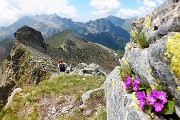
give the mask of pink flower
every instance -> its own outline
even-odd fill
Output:
[[[137,91],[136,93],[138,97],[138,99],[142,99],[146,98],[146,96],[145,91],[139,92]]]
[[[164,109],[164,104],[168,102],[167,101],[166,95],[167,93],[163,91],[153,90],[151,90],[151,95],[150,93],[147,97],[147,101],[152,105],[155,107],[155,111],[158,112],[162,111],[163,107]]]
[[[167,103],[166,92],[162,91],[158,91],[158,92],[156,96],[159,100],[161,100],[163,104]]]
[[[149,94],[147,97],[147,100],[151,105],[155,105],[154,104],[156,101],[156,99],[153,94]]]
[[[134,86],[137,85],[141,84],[140,83],[140,79],[138,78],[136,78],[134,82]]]
[[[158,91],[156,90],[151,90],[151,92],[156,98],[158,94]]]
[[[132,79],[129,75],[128,77],[124,83],[125,83],[126,90],[127,89],[129,89],[132,83]]]
[[[144,108],[146,104],[146,100],[144,99],[140,99],[140,103],[141,109],[145,109]]]
[[[133,89],[135,91],[137,91],[139,87],[140,81],[140,79],[138,78],[136,79],[135,80],[133,86],[134,86]]]
[[[163,111],[161,110],[164,108],[164,104],[160,102],[156,102],[154,105],[156,113],[157,112]]]
[[[137,85],[136,84],[133,88],[134,91],[137,91],[139,86]]]

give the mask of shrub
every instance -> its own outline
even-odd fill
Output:
[[[135,33],[137,34],[135,35],[137,43],[139,44],[141,48],[148,48],[149,47],[149,43],[147,42],[145,37],[144,32],[139,31]]]

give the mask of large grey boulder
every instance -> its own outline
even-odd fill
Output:
[[[123,58],[122,57],[122,62],[126,60],[128,60],[128,61],[130,64],[135,74],[148,85],[150,84],[154,84],[157,85],[156,80],[152,75],[151,71],[151,67],[148,60],[148,53],[149,49],[145,48],[147,49],[136,48],[132,48],[130,51],[126,51]]]
[[[148,42],[151,43],[155,42],[156,40],[161,38],[166,35],[170,32],[180,32],[180,3],[179,1],[175,1],[169,0],[170,1],[163,3],[160,7],[156,8],[148,17],[147,16],[143,23],[143,30],[147,39]]]

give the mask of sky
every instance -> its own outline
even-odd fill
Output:
[[[11,24],[17,20],[18,19],[24,16],[33,16],[39,14],[47,14],[47,15],[56,13],[57,14],[62,17],[69,18],[70,18],[75,21],[84,22],[86,22],[90,20],[94,20],[98,18],[103,18],[112,15],[122,18],[130,18],[144,16],[150,13],[153,9],[157,7],[161,4],[167,0],[1,0],[0,9],[0,26],[7,26]]]

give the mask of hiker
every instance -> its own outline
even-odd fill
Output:
[[[67,66],[68,65],[61,60],[58,60],[58,66],[59,72],[65,72]]]

